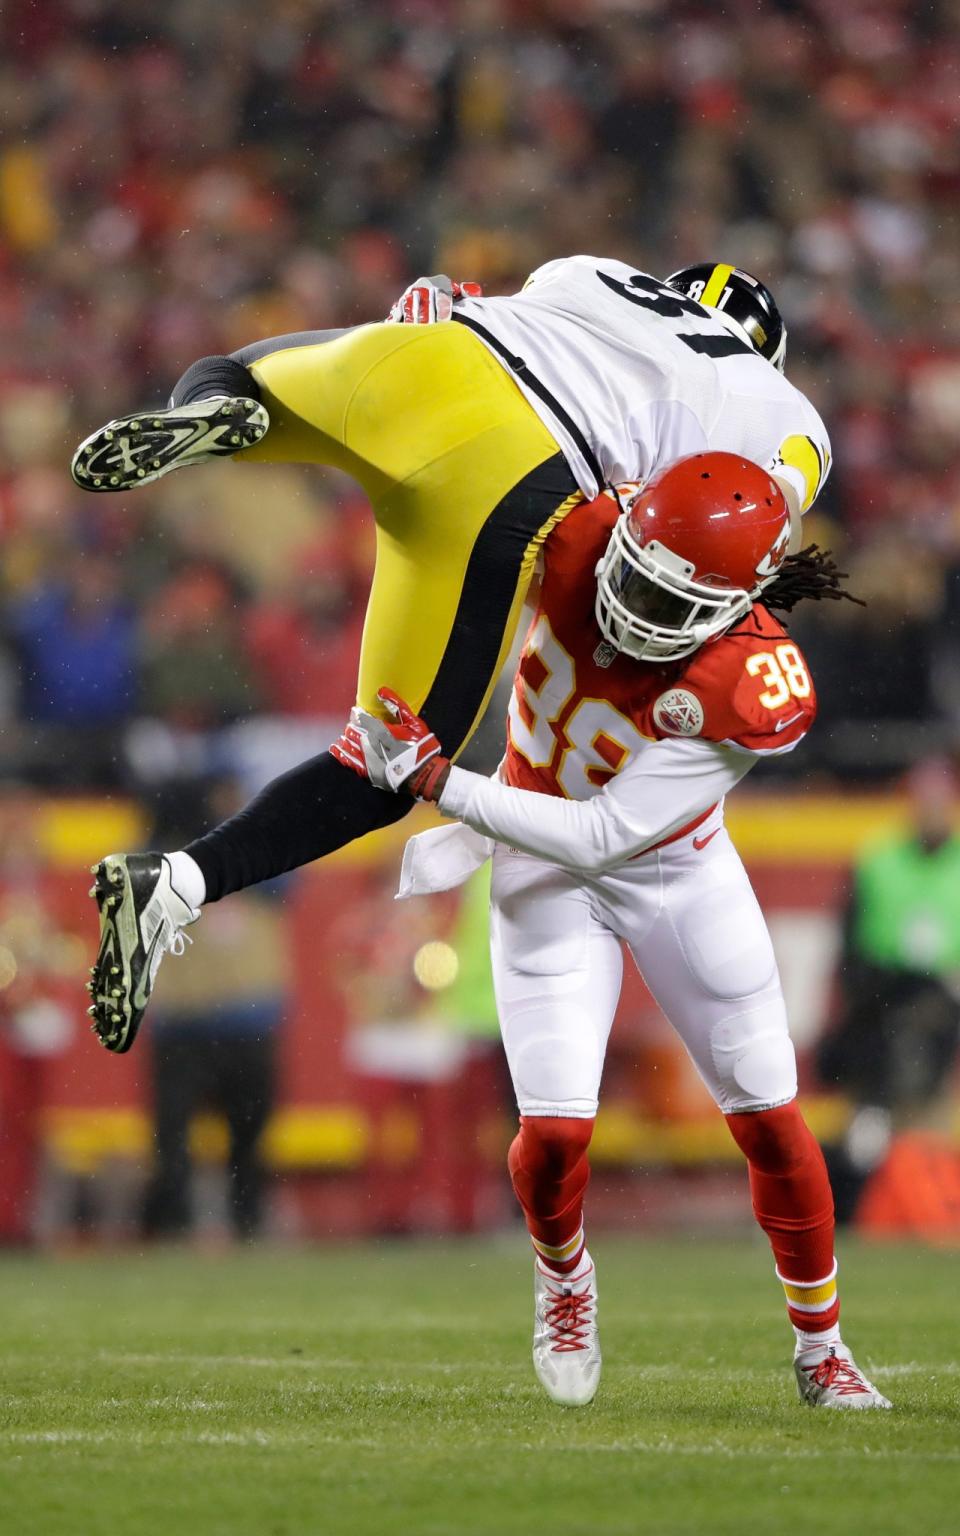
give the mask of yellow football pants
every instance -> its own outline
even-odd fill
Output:
[[[477,338],[455,322],[428,326],[368,325],[328,341],[283,345],[249,363],[270,414],[271,426],[262,442],[236,456],[243,459],[326,464],[348,472],[371,499],[377,528],[376,565],[364,626],[357,701],[376,710],[376,689],[387,684],[425,714],[450,753],[458,752],[478,721],[509,651],[539,549],[551,527],[582,498],[554,440],[511,378]]]

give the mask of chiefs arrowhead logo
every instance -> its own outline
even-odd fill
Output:
[[[704,711],[700,699],[684,688],[674,688],[661,695],[653,705],[653,717],[655,724],[667,735],[692,737],[700,734],[704,724]]]
[[[771,578],[775,576],[786,554],[790,536],[790,523],[786,521],[768,553],[758,563],[756,569],[757,577],[762,580]]]

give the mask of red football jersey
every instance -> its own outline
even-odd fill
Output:
[[[682,660],[668,663],[643,663],[616,652],[602,640],[594,615],[597,564],[620,510],[610,497],[603,495],[569,513],[547,539],[539,603],[521,654],[510,705],[505,777],[515,787],[577,799],[588,798],[625,767],[645,743],[670,737],[729,743],[763,755],[793,748],[809,728],[816,714],[816,695],[803,655],[779,622],[759,603],[732,629]]]

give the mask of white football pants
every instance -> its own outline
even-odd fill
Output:
[[[774,953],[762,912],[718,811],[692,834],[603,876],[589,878],[498,845],[494,858],[491,912],[491,953],[501,1028],[519,1109],[523,1115],[585,1117],[595,1116],[607,1042],[621,988],[623,939],[661,1010],[675,1028],[717,1105],[725,1112],[760,1110],[790,1101],[797,1092],[796,1065]]]

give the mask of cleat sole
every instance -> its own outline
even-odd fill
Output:
[[[105,977],[121,975],[120,966],[104,967],[99,954],[96,963],[90,968],[91,978],[90,987],[94,1000],[87,1011],[93,1021],[91,1027],[102,1046],[116,1054],[125,1053],[133,1043],[137,1030],[131,1023],[125,1033],[122,1027],[124,1023],[123,1015],[117,1012],[117,1001],[123,997],[122,989],[109,988]],[[116,888],[124,882],[123,869],[115,865],[109,865],[105,859],[93,867],[97,879],[91,891],[101,914],[101,949],[104,941],[103,913],[114,910],[123,901]]]
[[[116,492],[149,484],[172,470],[204,462],[212,457],[229,456],[262,440],[269,426],[269,417],[264,406],[250,398],[239,398],[218,404],[198,402],[182,407],[171,407],[163,416],[119,418],[88,437],[77,450],[71,467],[74,481],[85,489],[106,492]]]

